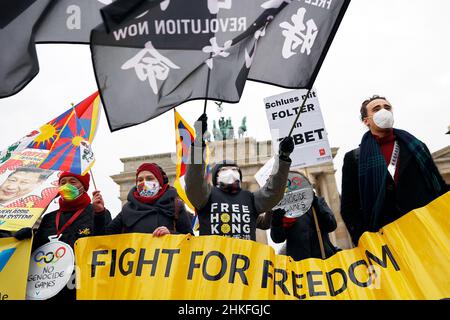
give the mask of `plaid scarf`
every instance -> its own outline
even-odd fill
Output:
[[[385,192],[386,180],[389,175],[384,157],[381,152],[380,147],[369,130],[363,137],[360,145],[359,168],[359,178],[360,198],[362,206],[364,219],[369,228],[369,231],[377,231],[385,199]],[[438,197],[442,192],[438,179],[439,174],[428,151],[423,143],[412,135],[403,130],[394,129],[394,134],[398,140],[403,142],[416,160],[429,190]]]
[[[238,193],[241,189],[241,184],[240,180],[238,180],[231,184],[227,184],[220,182],[218,183],[217,187],[223,191],[227,193],[234,194]]]

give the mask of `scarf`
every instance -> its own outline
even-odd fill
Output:
[[[129,228],[141,219],[146,216],[151,214],[155,214],[159,213],[167,216],[173,218],[175,217],[175,201],[177,197],[177,193],[175,189],[167,184],[166,191],[162,193],[158,196],[159,193],[157,194],[158,198],[152,203],[148,203],[140,201],[139,198],[148,198],[146,197],[136,197],[136,187],[133,187],[130,191],[127,198],[128,202],[124,206],[122,210],[123,224]]]
[[[360,196],[363,212],[363,217],[365,222],[369,228],[369,231],[377,231],[380,220],[385,198],[385,190],[386,180],[389,174],[385,159],[376,140],[369,130],[363,137],[360,145],[359,168],[359,180]],[[394,129],[394,134],[396,138],[404,143],[419,165],[420,170],[425,181],[431,192],[435,193],[436,197],[440,195],[442,191],[438,179],[439,175],[431,157],[424,144],[406,131]]]
[[[91,202],[91,197],[90,199],[89,195],[85,192],[76,199],[72,201],[65,201],[61,196],[59,199],[59,203],[60,209],[58,209],[62,212],[74,212],[87,207]]]
[[[241,184],[239,180],[238,180],[231,184],[227,184],[220,182],[219,181],[218,188],[227,193],[234,194],[238,193],[241,189]]]

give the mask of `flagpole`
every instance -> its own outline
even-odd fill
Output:
[[[206,110],[207,106],[208,96],[210,80],[210,74],[211,70],[208,65],[208,73],[207,78],[206,89],[205,96],[204,109],[203,113],[206,114]],[[212,53],[210,53],[210,60],[212,57]]]
[[[312,89],[312,85],[311,87],[308,91],[303,100],[302,104],[298,113],[296,119],[295,119],[293,124],[288,135],[289,137],[291,136],[293,131],[296,126],[298,120],[303,110],[310,93]]]
[[[94,176],[91,168],[89,171],[91,175],[95,190],[96,192],[98,190],[96,186],[96,185],[95,181]]]
[[[312,206],[312,210],[313,216],[315,223],[317,233],[319,241],[319,244],[321,252],[322,259],[326,259],[324,247],[323,241],[319,225],[318,220],[314,206]]]

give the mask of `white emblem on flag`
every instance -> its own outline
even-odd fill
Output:
[[[154,94],[158,94],[158,89],[157,80],[166,80],[169,74],[171,68],[174,69],[181,69],[167,58],[162,55],[155,49],[150,40],[145,44],[145,48],[121,66],[121,69],[126,70],[134,67],[137,76],[139,80],[144,81],[148,80]]]
[[[255,44],[254,45],[253,54],[251,57],[250,55],[247,50],[246,48],[245,50],[245,57],[246,67],[247,69],[251,67],[256,51],[257,45],[257,43],[260,37],[264,37],[265,35],[266,28],[268,24],[274,17],[270,15],[271,16],[268,16],[266,20],[267,20],[265,25],[255,32],[254,37],[256,40]]]
[[[292,2],[292,0],[269,0],[265,2],[260,6],[265,9],[279,8],[284,2],[288,3],[288,4]]]
[[[170,0],[165,0],[161,2],[160,5],[162,11],[165,11],[169,5],[170,4]]]
[[[232,5],[232,0],[208,0],[208,8],[211,14],[217,14],[221,8],[226,9],[230,9]]]
[[[230,48],[232,44],[232,40],[229,40],[224,43],[224,47],[220,47],[217,43],[217,41],[216,37],[214,37],[210,39],[211,46],[207,46],[203,47],[202,51],[206,53],[212,53],[212,54],[211,58],[206,60],[206,63],[211,70],[213,67],[213,60],[216,56],[227,57],[228,57],[230,53],[225,51]]]
[[[283,58],[287,59],[296,54],[295,50],[301,45],[300,51],[302,54],[307,53],[307,55],[310,55],[313,46],[318,33],[318,29],[315,23],[312,19],[308,20],[305,25],[304,21],[304,17],[306,12],[306,8],[299,8],[296,15],[295,13],[291,18],[293,25],[287,22],[282,22],[279,26],[284,29],[281,34],[285,37],[285,41],[282,50],[282,54]]]
[[[80,146],[81,164],[81,169],[82,173],[83,173],[92,166],[95,160],[95,157],[90,145],[90,143],[86,140],[84,140],[80,142]]]

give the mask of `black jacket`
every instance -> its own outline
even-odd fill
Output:
[[[76,241],[81,238],[89,236],[99,235],[99,231],[95,229],[94,219],[98,219],[99,215],[94,213],[94,209],[91,203],[89,204],[80,216],[69,226],[64,230],[60,239],[59,240],[68,244],[73,248]],[[44,216],[33,240],[32,252],[39,247],[49,242],[48,236],[57,235],[56,224],[56,217],[57,211],[54,211]],[[49,300],[56,301],[75,301],[76,289],[69,289],[66,285],[58,294]],[[75,211],[61,213],[59,224],[60,228],[72,217]],[[108,210],[105,210],[105,213],[100,216],[106,221],[111,221],[111,216]]]
[[[318,236],[311,208],[307,213],[296,219],[295,223],[290,228],[283,228],[282,216],[274,214],[272,218],[271,235],[272,240],[276,243],[283,243],[286,239],[286,254],[290,256],[296,261],[298,261],[309,258],[322,258]],[[313,204],[318,220],[326,257],[327,258],[335,254],[338,250],[330,241],[328,234],[336,229],[337,224],[333,213],[327,204],[324,198],[315,196]]]
[[[108,224],[100,220],[101,216],[96,221],[96,230],[101,233],[106,234],[135,233],[152,233],[157,228],[161,226],[165,226],[174,234],[180,233],[183,234],[193,234],[192,227],[192,221],[185,208],[184,203],[177,195],[176,191],[172,186],[167,190],[164,195],[153,204],[146,204],[136,200],[133,194],[137,187],[133,187],[128,194],[128,201],[124,206],[121,212]]]
[[[368,224],[364,221],[360,196],[358,171],[359,161],[359,148],[351,151],[345,154],[342,173],[341,215],[351,236],[353,242],[356,246],[359,239],[362,234],[367,231],[376,231],[385,225],[391,223],[412,210],[426,205],[436,198],[427,188],[418,163],[415,158],[404,143],[398,138],[400,150],[397,186],[389,174],[386,184],[386,194],[381,221],[376,230],[369,230]],[[448,187],[440,175],[439,181],[445,194]],[[424,146],[429,154],[429,150]]]
[[[80,216],[68,227],[63,231],[60,241],[67,243],[74,249],[74,243],[80,238],[90,236],[98,235],[98,230],[96,230],[94,220],[99,216],[94,213],[93,204],[89,204]],[[34,237],[33,244],[33,251],[40,246],[49,242],[48,237],[57,234],[56,225],[56,217],[57,211],[50,212],[44,216]],[[63,212],[61,215],[59,224],[60,228],[70,219],[75,212]],[[107,222],[111,221],[111,216],[108,210],[104,210],[106,212],[102,215]]]

